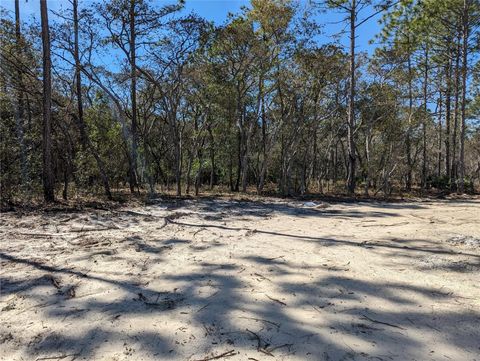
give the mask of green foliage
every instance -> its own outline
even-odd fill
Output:
[[[347,176],[348,151],[347,147],[349,67],[349,50],[333,40],[320,44],[317,35],[321,26],[313,15],[318,9],[305,3],[288,0],[254,0],[238,14],[231,14],[223,25],[217,26],[193,14],[184,16],[178,12],[184,2],[166,6],[154,1],[143,0],[135,2],[137,102],[137,175],[141,188],[154,192],[157,188],[172,191],[176,181],[184,189],[189,181],[191,185],[201,168],[199,179],[205,190],[213,174],[213,185],[242,190],[242,183],[261,192],[274,188],[284,195],[332,190],[337,192]],[[459,163],[462,87],[455,74],[461,79],[463,0],[427,0],[375,1],[357,0],[357,25],[374,12],[383,10],[379,33],[374,41],[381,42],[372,56],[361,53],[356,56],[355,135],[358,183],[377,192],[391,193],[392,187],[405,188],[409,173],[414,184],[420,185],[424,152],[429,187],[446,190],[457,184],[445,170],[445,103],[446,89],[450,89],[450,147],[456,140],[456,162]],[[72,55],[73,34],[70,9],[52,25],[54,170],[58,191],[66,179],[78,191],[101,191],[102,181],[97,154],[113,189],[128,187],[132,150],[131,79],[129,37],[130,2],[125,0],[104,0],[98,6],[80,2],[80,55],[84,117],[90,148],[84,145],[78,123]],[[40,191],[42,155],[41,56],[37,24],[23,22],[20,45],[16,38],[14,22],[6,15],[0,19],[0,116],[1,193],[4,201]],[[469,10],[470,21],[465,146],[465,184],[470,190],[479,183],[480,138],[476,119],[480,113],[478,45],[478,3],[472,0]],[[352,0],[327,0],[321,4],[323,10],[340,12],[348,19]],[[21,89],[25,114],[21,122],[17,121],[17,89]],[[19,154],[25,154],[28,166],[28,179],[23,179]],[[424,102],[425,68],[427,72],[427,111]],[[454,139],[453,128],[455,113],[458,124]],[[19,123],[23,128],[23,138],[19,135]]]

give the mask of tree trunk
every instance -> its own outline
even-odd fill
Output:
[[[241,170],[242,178],[241,182],[242,184],[242,192],[245,193],[247,189],[248,178],[249,150],[249,137],[250,136],[246,135],[242,159],[242,172]]]
[[[369,127],[366,137],[365,142],[365,170],[366,174],[365,179],[365,187],[364,192],[365,196],[369,196],[370,173],[370,150],[371,134],[370,136],[371,131]]]
[[[238,139],[237,160],[237,169],[236,180],[234,190],[236,192],[240,191],[239,190],[240,180],[242,165],[242,136],[241,131],[242,130],[238,129],[237,137]]]
[[[332,176],[333,186],[335,188],[337,183],[338,175],[338,168],[337,170],[338,164],[338,146],[339,140],[337,140],[337,141],[335,144],[334,156],[333,161],[333,172]]]
[[[176,185],[176,194],[177,196],[181,196],[182,192],[181,187],[182,165],[182,148],[181,139],[177,139],[177,141],[175,147],[175,159],[176,167],[175,171]]]
[[[267,162],[267,150],[266,152],[267,142],[266,128],[265,109],[264,104],[262,101],[262,114],[261,118],[262,140],[262,162],[261,160],[259,179],[257,191],[260,195],[263,191],[263,190],[265,183],[266,170]]]
[[[343,141],[341,140],[339,141],[342,154],[343,163],[344,169],[345,174],[348,174],[348,162],[347,155],[345,151],[345,147]]]
[[[230,191],[232,192],[234,191],[233,176],[233,153],[234,152],[230,151],[229,164],[229,169],[228,167],[229,173],[228,171],[229,177],[229,181]]]
[[[201,142],[198,146],[197,151],[197,158],[199,162],[199,166],[196,174],[195,181],[195,196],[199,196],[199,191],[201,184],[202,171],[203,155],[202,149],[204,145],[204,137]]]
[[[81,66],[79,56],[79,41],[78,18],[78,0],[73,0],[74,40],[74,51],[75,69],[76,87],[77,105],[78,115],[77,122],[80,132],[81,139],[84,150],[89,150],[95,159],[102,181],[107,198],[110,200],[112,199],[108,177],[103,162],[95,148],[91,142],[84,120],[83,113],[82,88],[81,73]]]
[[[463,22],[462,27],[463,31],[462,58],[462,92],[461,115],[461,126],[460,149],[460,167],[459,192],[462,193],[465,191],[464,183],[465,173],[465,144],[466,122],[466,105],[468,66],[468,49],[469,27],[469,12],[470,0],[464,0],[463,9]]]
[[[406,139],[407,163],[406,188],[407,191],[410,191],[412,186],[412,181],[413,163],[411,145],[411,135],[412,127],[411,123],[413,115],[413,97],[412,74],[412,70],[410,49],[408,49],[408,61],[407,59],[408,67],[408,85],[409,109],[407,130]]]
[[[242,188],[242,192],[246,194],[248,179],[249,159],[250,145],[250,141],[253,123],[249,124],[246,124],[246,107],[244,106],[242,110],[242,116],[243,120],[242,122],[244,126],[243,133],[243,148],[241,164],[242,168],[241,172],[242,176],[241,180]]]
[[[186,183],[187,181],[185,192],[188,196],[190,192],[191,180],[191,171],[193,160],[193,151],[190,151],[188,155],[188,160],[186,176]]]
[[[450,172],[451,184],[451,189],[454,190],[456,189],[457,172],[457,142],[458,134],[457,136],[458,124],[459,103],[460,81],[460,40],[458,37],[457,42],[457,46],[455,55],[454,88],[454,108],[453,123],[452,146],[452,159]]]
[[[317,192],[320,192],[320,177],[318,173],[317,164],[318,163],[317,158],[318,147],[317,143],[318,133],[317,124],[315,124],[313,132],[313,157],[311,167],[311,176],[313,181],[317,183],[318,187],[317,188]],[[327,160],[326,166],[327,168],[325,172],[325,173],[328,177],[328,171],[329,161]],[[330,153],[330,150],[327,151],[327,157]],[[317,121],[315,115],[315,121]]]
[[[356,0],[352,0],[350,15],[350,75],[349,94],[348,117],[348,165],[347,188],[349,194],[354,194],[355,188],[355,172],[356,164],[355,143],[354,139],[355,123],[354,96],[355,98],[355,45],[356,13],[357,11]]]
[[[68,161],[65,165],[64,172],[63,170],[64,182],[64,186],[62,194],[62,198],[66,201],[68,197],[68,191],[69,177],[68,172],[69,174],[69,169]]]
[[[132,142],[131,157],[132,159],[130,173],[130,181],[129,179],[131,193],[134,193],[134,188],[137,184],[137,179],[136,175],[137,171],[137,151],[138,147],[137,132],[137,112],[136,89],[136,82],[137,78],[136,73],[136,40],[135,17],[135,0],[130,0],[130,12],[129,16],[130,34],[130,61],[131,89],[132,125],[131,123]]]
[[[48,18],[48,13],[46,0],[40,0],[42,37],[43,55],[43,141],[42,145],[43,151],[43,182],[44,198],[46,202],[55,202],[54,189],[54,179],[52,159],[52,150],[51,127],[52,118],[51,107],[51,67],[50,44],[50,40]]]
[[[154,196],[156,192],[155,190],[155,186],[157,182],[158,176],[158,171],[153,169],[153,163],[152,156],[153,156],[150,148],[146,139],[145,139],[143,143],[143,146],[145,150],[145,160],[147,165],[148,165],[146,169],[146,176],[148,181],[149,187],[149,195],[150,197]]]
[[[427,106],[428,98],[428,70],[429,72],[428,63],[429,56],[428,49],[428,44],[425,49],[425,56],[424,79],[423,89],[424,105],[424,115],[422,125],[423,144],[422,164],[422,180],[421,185],[423,190],[425,190],[427,185],[427,129],[426,131],[427,124],[428,104]]]
[[[439,103],[438,110],[439,108],[438,117],[438,128],[439,126],[438,133],[438,157],[437,176],[439,177],[441,176],[442,162],[442,141],[443,143],[442,136],[443,131],[442,122],[442,108],[443,104],[442,99],[442,92],[440,91],[439,99]]]
[[[213,189],[215,178],[215,147],[214,138],[212,130],[210,126],[208,126],[208,130],[210,138],[210,155],[211,165],[210,178],[210,182],[209,186],[210,190],[214,190]]]
[[[283,134],[282,133],[281,140],[280,161],[281,167],[281,171],[279,185],[278,185],[280,193],[285,196],[287,192],[286,191],[286,159],[285,161],[286,156],[285,143]]]
[[[18,88],[17,93],[17,100],[15,116],[16,128],[20,149],[20,159],[21,181],[22,186],[25,186],[28,182],[28,177],[27,150],[25,145],[24,132],[24,123],[23,88],[23,82],[22,73],[19,66],[17,73]],[[20,59],[22,58],[22,53],[23,49],[21,35],[19,0],[15,0],[15,27],[17,54]]]
[[[300,184],[300,194],[303,196],[307,191],[308,190],[307,185],[307,168],[308,170],[307,161],[307,151],[305,151],[303,155],[301,171]]]
[[[446,81],[445,104],[445,126],[446,130],[445,139],[445,173],[448,179],[449,185],[451,181],[450,164],[450,140],[451,136],[450,132],[451,114],[451,62],[450,57],[451,59],[450,48],[448,51],[447,65],[446,72]]]

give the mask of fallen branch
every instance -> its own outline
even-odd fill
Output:
[[[260,349],[257,350],[267,355],[274,357],[274,355],[272,353],[265,349],[260,348]]]
[[[26,236],[37,237],[45,237],[49,238],[52,237],[65,236],[70,234],[68,233],[39,233],[21,232],[14,232],[14,234]]]
[[[257,340],[257,350],[261,349],[261,339],[259,335],[254,332],[249,330],[250,329],[246,329],[246,331],[252,334]]]
[[[175,308],[177,302],[180,302],[184,300],[184,298],[172,299],[164,299],[163,301],[157,302],[160,295],[158,295],[157,300],[154,302],[149,302],[147,298],[142,293],[138,293],[139,298],[138,299],[138,300],[143,301],[145,305],[152,307],[158,307],[163,308],[163,310],[171,309]]]
[[[406,329],[402,327],[397,325],[381,321],[375,320],[365,315],[361,315],[364,316],[362,317],[374,323],[382,324],[385,325],[396,328],[404,330]]]
[[[272,282],[272,280],[266,277],[261,274],[257,273],[254,273],[254,275],[260,277],[262,281],[263,280],[267,280],[271,282]]]
[[[254,320],[258,322],[263,322],[271,324],[277,327],[278,328],[280,328],[280,324],[279,324],[275,322],[263,319],[249,317],[241,316],[238,318]]]
[[[245,330],[250,333],[256,338],[257,342],[257,351],[264,353],[270,356],[274,356],[270,351],[266,349],[266,346],[268,346],[268,343],[265,347],[262,347],[262,341],[259,335],[252,331],[248,329]]]
[[[265,296],[267,297],[271,300],[285,306],[287,306],[287,304],[286,303],[282,301],[271,297],[267,295]]]
[[[113,229],[117,229],[121,228],[115,225],[110,225],[112,226],[109,226],[101,228],[87,228],[75,229],[71,229],[70,232],[77,232],[81,233],[86,232],[97,232],[109,230]]]
[[[48,238],[55,237],[69,236],[72,233],[94,232],[109,230],[113,229],[117,229],[121,228],[115,225],[110,226],[101,228],[90,228],[72,229],[68,231],[70,232],[56,233],[46,233],[24,232],[12,232],[15,234],[24,236],[37,237],[44,237]]]
[[[63,359],[67,357],[72,357],[80,355],[78,354],[66,354],[59,356],[45,357],[37,358],[36,361],[47,360]]]
[[[406,225],[410,223],[411,222],[398,222],[400,223],[384,224],[380,224],[382,223],[376,224],[366,225],[362,225],[362,227],[384,227],[397,226]]]
[[[281,345],[271,348],[267,351],[272,352],[275,350],[285,347],[290,347],[294,344],[285,344]]]
[[[206,228],[202,228],[198,230],[193,233],[194,238],[199,232],[206,230]]]
[[[130,210],[119,210],[118,212],[124,213],[135,216],[140,216],[151,217],[155,217],[151,214],[147,214],[134,211]]]
[[[208,307],[211,303],[208,303],[202,307],[195,312],[197,313]]]
[[[224,357],[228,357],[236,355],[235,354],[235,350],[232,349],[232,350],[225,352],[219,355],[205,358],[196,360],[194,361],[207,361],[217,359]]]

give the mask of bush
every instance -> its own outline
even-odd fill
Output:
[[[451,190],[451,184],[447,176],[443,175],[444,176],[432,176],[428,177],[427,182],[427,188],[434,188],[440,190]]]

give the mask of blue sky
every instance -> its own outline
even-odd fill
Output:
[[[213,21],[217,24],[222,24],[226,19],[229,13],[238,13],[243,5],[248,7],[250,0],[186,0],[186,7],[184,11],[187,13],[193,11],[208,20]],[[326,43],[331,41],[331,36],[340,32],[344,26],[339,23],[343,15],[332,11],[328,11],[316,16],[317,23],[325,25],[323,29],[324,34],[318,38],[320,43]],[[361,26],[358,30],[357,47],[357,51],[366,51],[370,53],[374,50],[374,45],[369,45],[369,41],[379,32],[378,20],[381,15],[378,15]],[[20,8],[22,19],[25,20],[34,16],[39,20],[39,0],[20,0]],[[68,0],[47,0],[49,9],[54,11],[64,7],[68,8],[71,6]],[[14,11],[14,0],[0,0],[0,5],[9,11]],[[79,0],[80,6],[85,6],[94,2],[91,0]],[[372,10],[368,8],[364,10],[363,17],[368,16]],[[153,0],[163,4],[173,2],[168,0]],[[340,41],[347,46],[347,39],[344,35]],[[305,4],[309,0],[295,0]],[[52,13],[49,17],[53,17]]]

